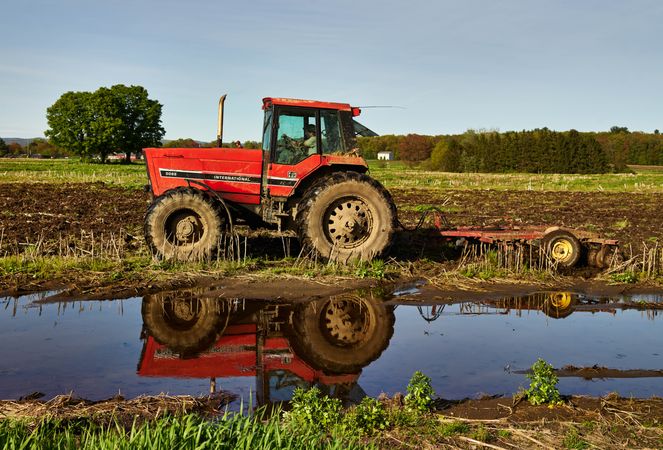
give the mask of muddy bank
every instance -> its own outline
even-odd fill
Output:
[[[455,277],[445,282],[425,280],[419,278],[388,280],[362,279],[346,277],[322,277],[314,279],[303,279],[299,277],[282,277],[251,275],[224,277],[205,275],[190,275],[180,276],[174,274],[167,279],[117,283],[68,283],[56,280],[40,281],[0,290],[0,297],[17,297],[37,292],[50,291],[55,292],[38,302],[49,303],[66,301],[123,299],[179,289],[196,289],[207,297],[241,298],[262,301],[298,301],[311,300],[361,290],[381,296],[398,298],[399,302],[423,303],[427,304],[497,299],[509,296],[523,296],[544,291],[562,291],[585,295],[610,297],[619,295],[654,294],[660,295],[663,289],[660,285],[648,283],[630,284],[616,284],[600,280],[580,280],[569,277],[561,278],[552,282],[539,282],[484,281]]]
[[[398,298],[399,302],[423,303],[427,304],[497,299],[509,296],[522,296],[544,291],[562,291],[591,296],[614,296],[626,294],[661,294],[663,288],[655,284],[615,284],[599,280],[560,279],[554,282],[540,282],[480,281],[461,278],[452,279],[445,283],[437,282],[433,283],[419,278],[409,279],[383,280],[331,277],[310,280],[297,277],[244,276],[222,277],[200,275],[181,277],[174,275],[169,279],[160,281],[146,281],[133,283],[83,284],[67,283],[51,280],[0,290],[0,297],[17,297],[37,292],[50,291],[55,292],[38,302],[45,303],[86,300],[107,300],[137,297],[167,291],[196,289],[206,297],[240,298],[261,301],[296,301],[313,300],[349,292],[365,290],[381,296]]]

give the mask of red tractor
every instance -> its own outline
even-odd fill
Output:
[[[234,223],[244,223],[254,227],[267,226],[283,231],[294,231],[304,246],[311,249],[323,258],[345,262],[352,260],[369,260],[385,253],[391,245],[397,222],[397,212],[389,192],[378,182],[367,175],[368,165],[357,152],[355,135],[370,131],[355,121],[361,110],[348,104],[279,98],[263,98],[264,122],[261,149],[227,148],[150,148],[144,150],[150,186],[154,199],[146,214],[145,225],[146,241],[154,255],[163,259],[196,260],[211,258],[217,254],[223,233],[231,230]],[[219,102],[218,145],[221,147],[224,95]]]

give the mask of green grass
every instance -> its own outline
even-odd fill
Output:
[[[525,174],[449,173],[429,171],[416,167],[410,167],[399,161],[385,162],[369,161],[370,173],[388,188],[410,189],[408,188],[474,190],[488,189],[499,190],[573,191],[635,192],[649,193],[654,192],[663,193],[663,167],[647,166],[634,166],[635,174],[602,174],[588,175],[566,174]],[[139,189],[147,183],[144,163],[139,162],[127,165],[114,163],[110,164],[88,163],[73,159],[66,160],[10,159],[0,159],[0,183],[29,182],[55,183],[72,182],[96,182],[100,181],[113,185]]]
[[[188,415],[177,417],[165,417],[126,428],[119,423],[113,422],[109,425],[98,425],[91,420],[81,419],[66,421],[46,419],[34,425],[24,421],[10,420],[0,421],[0,449],[28,449],[32,448],[65,449],[250,449],[343,449],[366,448],[354,439],[321,434],[309,429],[303,429],[293,432],[275,416],[264,418],[259,415],[247,416],[236,414],[226,414],[221,419],[213,421],[207,420],[196,415]]]
[[[399,161],[387,162],[369,161],[370,174],[380,181],[388,188],[402,188],[473,190],[493,189],[498,190],[570,191],[635,192],[640,193],[663,192],[663,167],[659,172],[650,167],[641,169],[636,166],[634,174],[528,174],[524,173],[502,174],[478,173],[450,173],[430,171],[408,166]]]
[[[68,183],[101,182],[113,185],[138,189],[142,188],[147,182],[147,178],[145,164],[138,162],[130,164],[108,163],[110,164],[91,163],[83,162],[77,159],[10,159],[0,158],[0,183],[20,183],[24,182],[55,183]]]

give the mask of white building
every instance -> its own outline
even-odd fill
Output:
[[[390,161],[394,159],[394,156],[392,151],[381,151],[377,153],[377,159],[380,160],[386,160]]]

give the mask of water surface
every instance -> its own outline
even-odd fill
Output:
[[[90,399],[102,399],[120,393],[126,397],[159,393],[201,395],[210,392],[210,386],[247,398],[250,393],[261,401],[287,400],[295,387],[315,385],[350,402],[367,395],[403,392],[412,373],[418,369],[431,377],[438,395],[453,399],[489,394],[511,395],[528,383],[524,375],[513,372],[526,369],[540,357],[555,366],[600,367],[623,370],[638,369],[649,371],[648,377],[592,379],[561,377],[559,387],[563,394],[601,395],[615,391],[622,395],[644,397],[663,394],[663,378],[654,375],[663,368],[663,330],[659,314],[662,296],[600,298],[564,293],[542,293],[528,296],[458,303],[414,306],[397,296],[380,297],[369,292],[351,293],[305,303],[283,303],[206,297],[203,291],[186,291],[119,300],[39,304],[40,295],[0,299],[0,399],[14,399],[38,391],[49,397],[68,392]]]

